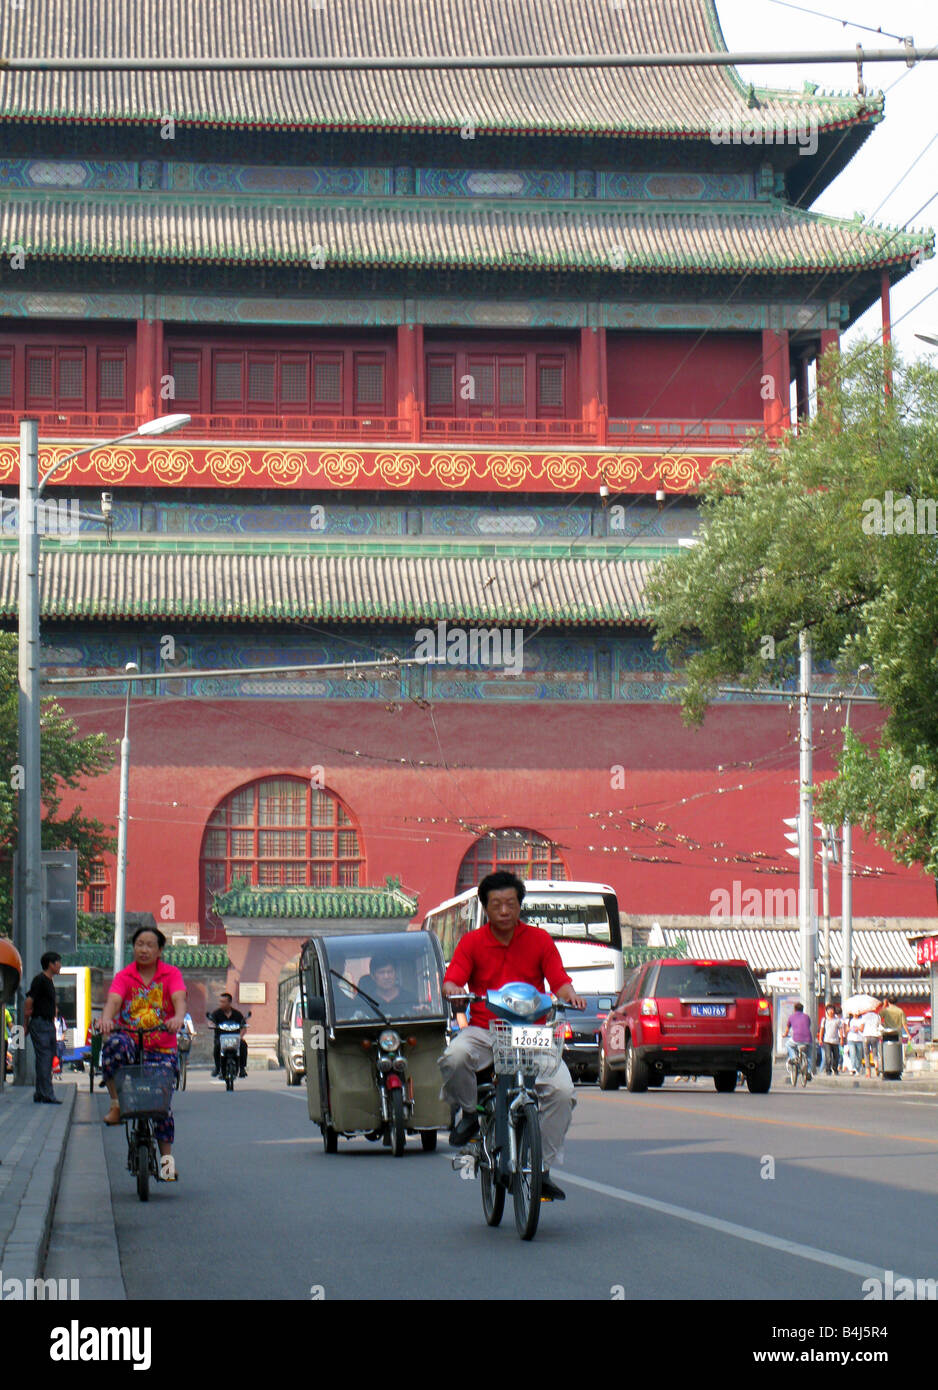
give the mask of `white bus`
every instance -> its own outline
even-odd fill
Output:
[[[624,974],[619,913],[616,891],[608,885],[592,882],[541,880],[526,880],[521,920],[547,930],[556,942],[564,965],[578,993],[618,994],[624,981]],[[438,937],[447,966],[462,936],[482,926],[487,919],[475,887],[429,910],[421,924],[421,929],[433,932]]]

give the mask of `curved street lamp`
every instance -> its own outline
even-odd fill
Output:
[[[42,949],[40,711],[39,686],[39,560],[40,540],[37,522],[37,505],[52,476],[73,459],[137,437],[155,437],[189,424],[191,416],[176,413],[149,421],[117,439],[92,443],[57,460],[40,481],[38,459],[38,426],[35,418],[20,419],[20,439],[18,623],[19,719],[19,770],[20,780],[16,901],[14,935],[27,972],[36,973]],[[25,1084],[27,1067],[25,1048],[17,1051],[17,1084]]]

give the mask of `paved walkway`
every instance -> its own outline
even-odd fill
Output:
[[[41,1277],[51,1228],[51,1220],[64,1161],[67,1140],[77,1088],[75,1082],[69,1079],[55,1083],[56,1096],[64,1103],[54,1106],[34,1103],[32,1086],[6,1086],[0,1096],[0,1269],[4,1281],[13,1278],[24,1281]]]

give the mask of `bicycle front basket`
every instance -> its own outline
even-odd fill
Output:
[[[159,1119],[165,1117],[170,1109],[174,1087],[174,1075],[170,1072],[140,1065],[122,1067],[117,1073],[115,1079],[121,1119],[126,1120],[141,1118]]]
[[[490,1021],[489,1038],[493,1048],[493,1063],[496,1074],[514,1074],[519,1071],[541,1077],[551,1076],[558,1070],[562,1057],[565,1022],[561,1021],[526,1029],[497,1018]],[[540,1034],[544,1040],[533,1041]]]

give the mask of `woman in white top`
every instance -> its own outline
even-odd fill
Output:
[[[862,1026],[864,1049],[866,1056],[866,1066],[868,1079],[874,1072],[878,1076],[880,1072],[880,1051],[882,1031],[881,1019],[877,1011],[871,1011],[863,1015]]]
[[[846,1070],[855,1075],[859,1073],[862,1067],[862,1049],[863,1041],[862,1026],[858,1015],[851,1014],[848,1021],[846,1034],[847,1052],[847,1059]]]

